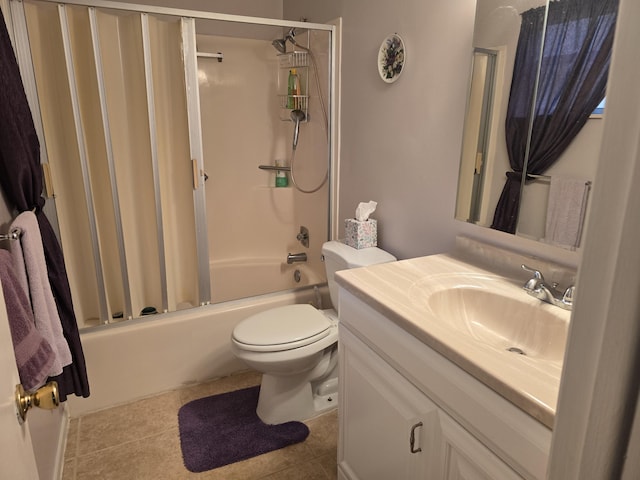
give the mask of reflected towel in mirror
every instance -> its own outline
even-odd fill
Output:
[[[584,223],[587,204],[587,200],[591,182],[581,179],[558,176],[552,176],[550,184],[545,230],[545,242],[559,246],[574,248],[579,246]]]

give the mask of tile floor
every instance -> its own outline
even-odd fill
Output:
[[[337,426],[337,410],[332,411],[307,422],[311,433],[304,442],[240,462],[202,473],[190,473],[183,464],[179,440],[177,412],[182,405],[194,399],[260,384],[260,375],[254,372],[244,372],[206,383],[161,394],[154,397],[75,418],[71,420],[66,448],[63,480],[86,480],[90,479],[111,480],[180,480],[184,479],[233,480],[265,479],[291,480],[295,479],[316,480],[336,479]]]

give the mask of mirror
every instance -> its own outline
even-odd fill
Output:
[[[570,52],[560,39],[566,30],[579,39],[583,23],[609,18],[611,24],[597,25],[607,36],[600,46],[599,53],[610,51],[617,10],[617,0],[578,1],[574,0],[477,0],[472,56],[473,61],[463,139],[455,218],[464,221],[572,249],[578,247],[588,204],[588,194],[595,177],[603,126],[602,115],[591,115],[604,96],[608,64],[595,63],[596,51],[585,59],[578,58],[575,40]],[[558,85],[578,63],[589,83],[568,85],[563,92]],[[579,10],[575,4],[589,4],[590,11],[567,14],[567,10]],[[564,58],[575,56],[572,66],[563,65]],[[582,109],[579,120],[565,115],[570,115]],[[555,151],[553,159],[546,158],[551,150]],[[586,90],[590,92],[588,102],[584,100]],[[510,188],[506,199],[499,199]]]

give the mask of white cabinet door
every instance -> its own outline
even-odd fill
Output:
[[[440,411],[441,442],[440,449],[442,457],[441,462],[444,471],[443,480],[521,480],[523,479],[498,457],[444,412]]]
[[[432,462],[433,453],[438,451],[438,416],[436,406],[420,391],[349,332],[342,328],[339,345],[341,349],[340,434],[339,462],[341,478],[368,480],[434,479],[441,478],[437,463],[439,455]]]

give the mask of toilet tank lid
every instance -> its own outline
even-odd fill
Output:
[[[395,261],[398,259],[391,254],[377,247],[372,247],[360,249],[356,249],[347,245],[340,241],[329,241],[324,244],[322,248],[322,254],[326,257],[335,257],[343,259],[347,264],[349,268],[352,268],[389,262]]]

